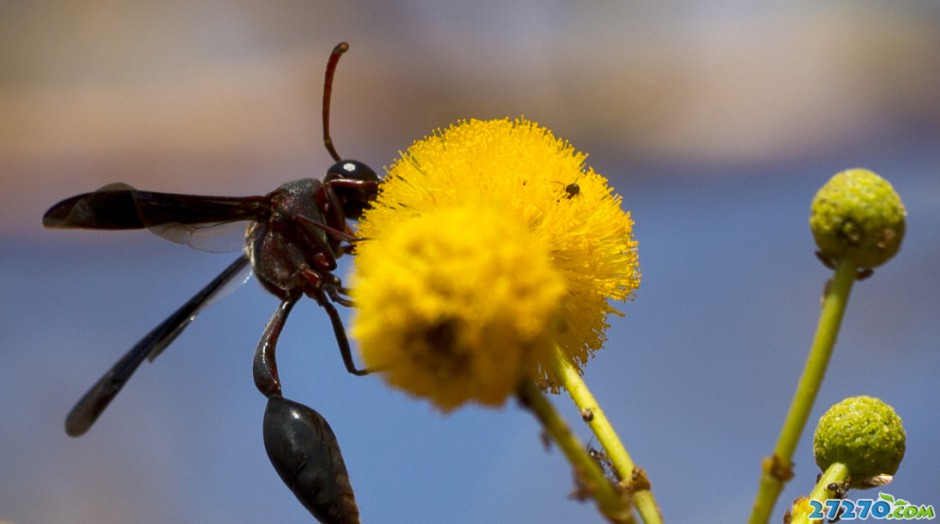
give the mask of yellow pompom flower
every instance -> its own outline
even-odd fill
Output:
[[[469,400],[497,406],[514,392],[522,378],[540,379],[552,387],[558,385],[547,364],[557,345],[579,369],[604,344],[608,313],[620,314],[607,300],[630,300],[640,280],[632,220],[603,177],[584,165],[586,156],[535,123],[523,119],[472,120],[459,123],[414,143],[390,168],[374,204],[361,219],[351,286],[356,309],[351,330],[367,367],[381,370],[390,383],[433,401],[446,410]]]
[[[433,398],[444,410],[455,407],[470,399],[496,406],[515,391],[520,381],[530,375],[546,347],[550,348],[559,312],[559,301],[566,290],[564,281],[552,266],[544,245],[497,207],[467,206],[436,210],[395,223],[381,242],[367,242],[358,255],[382,261],[361,270],[354,289],[360,307],[353,334],[361,340],[366,366],[385,370],[388,381],[417,395]]]

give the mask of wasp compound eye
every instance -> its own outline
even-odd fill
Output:
[[[368,166],[360,161],[352,160],[343,160],[336,163],[329,169],[324,181],[328,181],[340,179],[343,180],[351,180],[367,182],[378,182],[379,178],[375,172]]]
[[[361,217],[363,212],[376,198],[378,191],[379,178],[373,170],[362,162],[351,160],[346,160],[335,163],[330,169],[323,182],[341,203],[344,216],[348,219],[357,220]]]

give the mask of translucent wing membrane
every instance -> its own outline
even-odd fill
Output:
[[[196,225],[175,223],[147,227],[151,232],[167,240],[203,251],[213,253],[229,253],[244,248],[246,229],[248,225],[245,221],[216,224],[202,224]]]

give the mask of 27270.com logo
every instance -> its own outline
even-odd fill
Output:
[[[893,520],[932,520],[936,517],[933,506],[928,504],[920,505],[911,504],[907,501],[885,493],[878,493],[878,499],[827,499],[822,501],[813,499],[808,500],[811,511],[808,519],[827,519],[831,521],[838,519],[843,521],[852,520],[876,519]]]

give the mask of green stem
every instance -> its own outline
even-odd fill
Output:
[[[572,465],[576,476],[586,489],[586,494],[594,498],[600,511],[612,523],[627,523],[632,521],[628,500],[606,476],[598,463],[588,455],[586,450],[538,387],[532,380],[525,380],[520,387],[518,394],[521,404],[531,410],[541,423],[544,429],[553,439]]]
[[[840,486],[846,485],[846,481],[850,475],[847,466],[841,463],[832,463],[822,475],[807,499],[797,499],[801,503],[791,508],[791,524],[808,524],[821,522],[820,520],[807,518],[809,514],[806,500],[816,500],[822,503],[828,499],[840,497],[827,487],[834,483]]]
[[[621,441],[582,378],[565,353],[556,345],[555,350],[555,358],[558,364],[558,376],[576,405],[582,413],[590,413],[584,419],[595,434],[610,460],[619,479],[633,483],[635,470],[639,473]],[[642,485],[633,487],[633,503],[645,524],[662,524],[662,516],[644,475]]]
[[[766,524],[769,520],[773,507],[785,484],[792,475],[792,457],[807,421],[825,373],[837,336],[851,289],[857,274],[857,267],[852,261],[843,260],[838,263],[834,276],[827,287],[816,333],[808,358],[772,455],[763,461],[760,485],[748,524]]]

